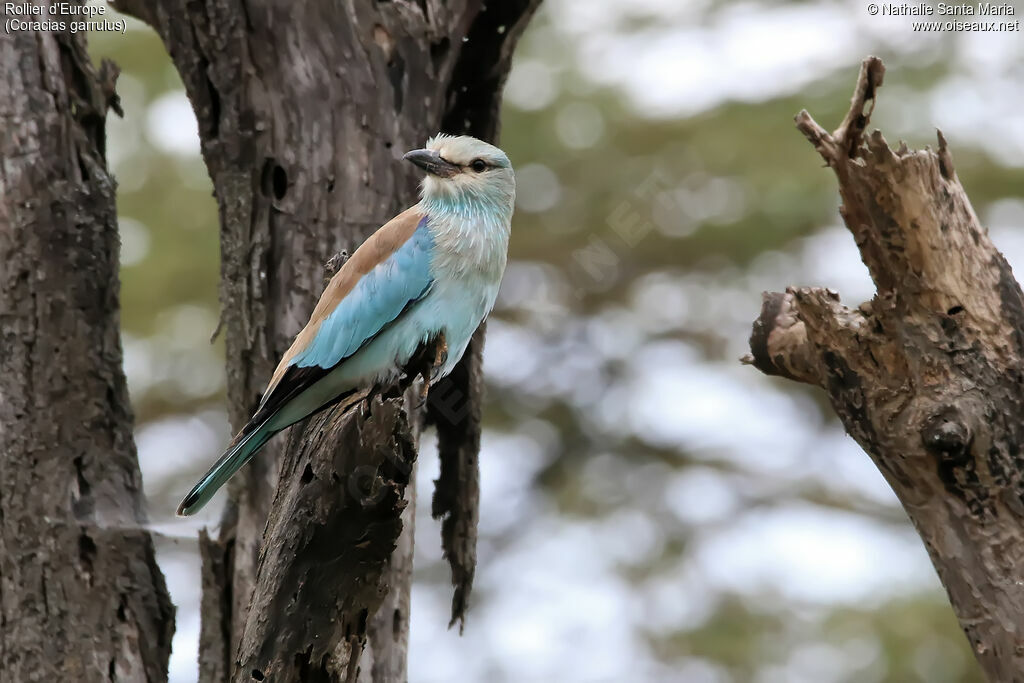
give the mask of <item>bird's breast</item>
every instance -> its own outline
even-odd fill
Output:
[[[475,280],[496,283],[500,281],[506,265],[508,244],[508,228],[499,221],[484,217],[444,219],[431,222],[434,249],[433,260],[435,276]]]

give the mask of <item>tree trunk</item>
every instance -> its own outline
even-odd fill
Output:
[[[307,318],[324,284],[322,264],[337,251],[354,249],[383,222],[415,201],[416,172],[399,158],[440,130],[495,138],[500,94],[515,43],[539,1],[419,0],[325,2],[120,0],[117,6],[156,27],[179,70],[198,117],[202,148],[219,203],[222,229],[222,310],[226,337],[230,419],[237,429],[251,414],[278,359]],[[411,555],[411,515],[406,489],[415,456],[412,434],[421,417],[403,413],[400,396],[391,391],[345,411],[339,406],[269,444],[234,482],[219,540],[203,539],[204,583],[201,674],[203,681],[246,680],[404,680]],[[447,516],[445,544],[458,588],[453,617],[461,617],[475,559],[476,455],[479,436],[479,375],[482,330],[451,380],[432,388],[430,417],[439,422],[445,486],[456,490],[457,503],[447,500],[434,509]],[[275,499],[278,462],[284,477]],[[407,551],[391,554],[399,542]]]
[[[871,57],[864,62],[850,110],[840,128],[830,135],[802,111],[796,123],[836,174],[843,203],[841,212],[878,289],[873,299],[852,310],[840,304],[836,292],[805,287],[767,295],[751,338],[751,355],[745,359],[764,372],[824,387],[845,427],[872,458],[895,491],[926,546],[976,656],[990,681],[1024,681],[1024,336],[1024,297],[1007,263],[980,224],[957,177],[942,133],[938,134],[938,150],[890,149],[878,130],[862,139],[870,114],[864,104],[874,100],[885,70],[880,60]]]
[[[0,32],[0,310],[0,544],[0,681],[165,681],[175,616],[145,523],[142,486],[132,434],[133,422],[122,364],[119,330],[118,241],[114,183],[106,169],[104,130],[108,105],[118,108],[114,87],[117,69],[107,62],[97,75],[86,54],[81,33],[16,31]]]

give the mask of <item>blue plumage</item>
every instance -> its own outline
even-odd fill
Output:
[[[433,236],[428,227],[429,219],[426,215],[420,220],[413,236],[390,256],[361,278],[350,293],[338,303],[334,310],[321,324],[318,332],[309,345],[292,359],[291,364],[300,367],[318,366],[324,368],[331,368],[354,353],[387,325],[392,323],[413,303],[425,296],[434,282],[431,267]]]
[[[493,307],[505,266],[515,191],[514,173],[505,152],[473,138],[441,136],[429,140],[427,149],[410,152],[405,158],[426,170],[421,201],[380,228],[354,254],[329,283],[307,323],[279,363],[255,414],[235,437],[225,453],[182,501],[177,514],[192,515],[274,435],[353,391],[396,378],[422,343],[444,335],[448,357],[434,371],[434,379],[448,374],[462,356],[475,330]]]

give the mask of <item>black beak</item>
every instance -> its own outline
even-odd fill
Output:
[[[428,173],[435,175],[442,178],[450,178],[461,171],[460,167],[443,159],[438,152],[425,149],[420,149],[411,151],[405,154],[403,158],[419,167]]]

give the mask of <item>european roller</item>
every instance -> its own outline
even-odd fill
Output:
[[[195,514],[276,433],[356,391],[395,380],[422,344],[442,336],[448,353],[438,361],[434,379],[447,375],[461,358],[475,330],[493,307],[505,268],[515,193],[514,172],[504,151],[472,137],[441,135],[429,140],[425,149],[411,151],[403,157],[425,171],[420,202],[390,220],[366,240],[330,280],[305,327],[301,330],[275,370],[254,415],[232,441],[227,450],[183,500],[178,509],[179,516]]]

